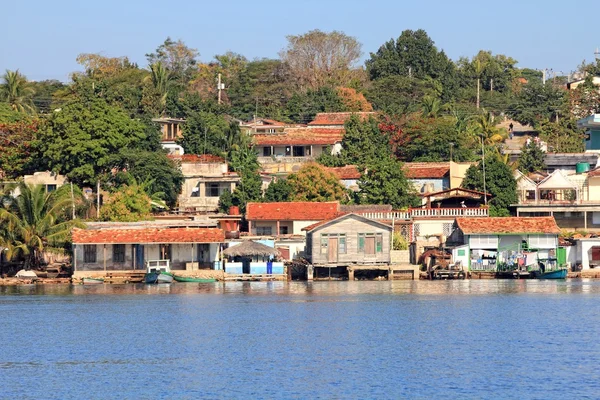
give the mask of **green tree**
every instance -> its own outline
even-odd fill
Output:
[[[335,89],[328,87],[322,87],[315,90],[310,89],[305,92],[299,92],[294,94],[287,103],[285,111],[286,117],[296,123],[307,123],[313,120],[317,113],[324,112],[340,112],[347,111],[346,107]]]
[[[29,86],[33,89],[34,93],[31,100],[36,107],[39,113],[48,113],[57,107],[55,96],[59,91],[65,90],[66,86],[65,84],[57,80],[43,80],[45,81],[29,82]]]
[[[569,119],[562,119],[559,123],[547,121],[540,124],[539,131],[539,136],[543,141],[547,143],[549,152],[574,153],[579,153],[584,151],[584,133],[582,129],[578,128],[575,120]]]
[[[545,153],[537,143],[530,141],[529,143],[524,145],[519,156],[518,161],[518,169],[522,172],[526,174],[530,172],[541,171],[546,170],[545,159]]]
[[[164,116],[166,110],[167,98],[171,85],[171,80],[172,78],[170,72],[165,67],[162,62],[158,61],[149,66],[151,74],[144,79],[151,84],[152,91],[151,89],[150,95],[154,94],[157,99],[158,112],[160,116]]]
[[[272,181],[265,192],[264,198],[265,202],[285,202],[290,201],[293,195],[293,191],[292,187],[286,179],[280,179],[276,180],[272,180]]]
[[[146,138],[144,125],[138,121],[132,120],[120,109],[109,105],[102,100],[96,99],[86,103],[80,102],[67,105],[52,114],[40,130],[38,139],[35,146],[46,168],[68,176],[70,180],[78,184],[94,184],[98,175],[109,170],[108,162],[111,156],[126,148],[134,148]]]
[[[346,192],[345,188],[339,181],[336,175],[326,170],[317,163],[305,163],[298,172],[289,175],[287,181],[292,189],[292,201],[312,201],[316,202],[342,200],[346,199]]]
[[[182,187],[184,179],[179,166],[162,151],[153,152],[151,151],[141,151],[137,149],[125,149],[110,157],[107,164],[111,171],[106,178],[107,183],[118,187],[124,184],[128,184],[139,183],[142,187],[146,189],[147,194],[162,193],[160,200],[164,200],[167,206],[172,208],[176,206],[178,197]],[[119,174],[113,174],[114,170],[122,172]],[[133,183],[130,178],[134,179]]]
[[[241,178],[232,195],[232,205],[240,207],[240,212],[245,213],[246,203],[260,201],[262,198],[262,179],[260,175],[260,165],[258,162],[256,150],[251,146],[242,146],[232,153],[229,163],[229,167],[238,174]]]
[[[383,157],[368,166],[358,182],[360,202],[364,204],[391,204],[395,210],[419,205],[419,199],[413,186],[406,178],[404,172],[402,163],[390,157]]]
[[[379,127],[379,122],[373,117],[363,120],[357,115],[352,115],[345,125],[345,133],[342,142],[342,149],[339,156],[345,165],[359,165],[359,166],[371,164],[381,158],[387,157],[391,154],[391,150],[388,136],[382,133]]]
[[[566,91],[549,83],[544,85],[540,82],[533,81],[524,86],[520,92],[515,98],[513,103],[507,111],[508,116],[517,121],[523,124],[528,124],[536,127],[544,121],[555,120],[557,115],[565,115],[565,109],[568,105],[566,99]]]
[[[377,80],[385,77],[398,75],[418,79],[432,79],[441,83],[442,89],[442,100],[447,101],[452,97],[457,85],[455,65],[446,55],[443,51],[439,51],[431,39],[424,30],[420,29],[415,31],[409,30],[404,30],[397,39],[388,41],[378,49],[376,53],[370,53],[370,59],[365,62],[371,80]]]
[[[37,121],[30,122],[25,120],[20,122],[4,123],[0,122],[0,169],[7,177],[15,179],[22,176],[32,168],[34,163],[31,147],[35,139],[38,126]]]
[[[371,86],[366,92],[366,97],[376,110],[381,110],[388,114],[406,114],[418,111],[424,98],[428,96],[437,98],[441,95],[442,87],[439,82],[429,78],[425,79],[414,79],[410,77],[398,75],[392,75],[380,78],[372,82]]]
[[[100,220],[105,221],[132,222],[151,219],[152,201],[141,185],[134,184],[130,186],[126,185],[118,188],[115,192],[111,193],[109,201],[103,205],[100,211]]]
[[[183,137],[177,141],[184,149],[185,153],[194,154],[211,154],[223,156],[225,151],[228,130],[230,126],[223,116],[208,112],[201,111],[191,113],[182,128]]]
[[[6,72],[3,76],[3,83],[0,87],[0,98],[8,103],[13,110],[21,112],[34,112],[34,107],[32,101],[32,97],[34,93],[33,89],[29,84],[25,76],[21,74],[18,70],[14,71],[6,70]]]
[[[9,259],[24,258],[24,269],[36,268],[41,265],[44,253],[64,253],[72,227],[84,226],[78,219],[69,219],[73,203],[68,190],[58,190],[47,194],[44,185],[28,185],[22,182],[17,187],[19,195],[5,199],[3,206],[0,210],[0,240],[10,251]]]
[[[181,40],[174,41],[168,36],[163,43],[157,47],[154,53],[146,54],[149,66],[159,62],[165,66],[175,80],[183,87],[189,83],[193,78],[196,71],[197,58],[200,56],[196,49],[190,48]]]
[[[233,198],[232,194],[229,190],[225,190],[220,196],[219,198],[218,207],[219,212],[226,214],[228,214],[231,206],[233,206]]]
[[[491,156],[486,156],[485,163],[485,185],[484,182],[483,163],[479,162],[477,166],[471,166],[467,171],[464,179],[462,183],[463,188],[480,191],[486,191],[493,196],[489,203],[491,216],[506,216],[510,215],[509,206],[518,202],[517,189],[517,185],[512,171],[509,166],[500,161],[495,155]]]
[[[474,150],[477,146],[477,142],[470,136],[463,131],[457,129],[456,119],[452,117],[426,118],[417,115],[408,119],[402,128],[404,140],[399,146],[396,146],[396,154],[401,160],[413,162],[416,161],[424,162],[443,161],[448,161],[452,158],[453,161],[469,161],[475,158]]]

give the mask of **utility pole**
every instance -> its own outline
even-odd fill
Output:
[[[100,180],[98,180],[97,183],[97,217],[99,220],[100,214]]]
[[[493,94],[493,78],[490,78],[490,94]]]
[[[72,218],[74,221],[75,217],[75,210],[74,195],[73,184],[71,181],[70,185],[71,187],[71,191],[72,209]]]
[[[542,72],[542,77],[543,85],[545,85],[546,81],[546,69],[543,69]]]
[[[486,207],[487,205],[487,197],[486,182],[486,178],[485,159],[484,140],[483,135],[482,136],[481,142],[482,144],[482,160],[483,174],[483,178],[484,198],[484,203]]]
[[[224,86],[221,82],[221,73],[219,73],[218,76],[218,82],[217,86],[218,92],[218,104],[220,105],[222,102],[221,92],[224,87]]]

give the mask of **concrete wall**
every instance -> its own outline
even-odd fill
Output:
[[[450,162],[450,188],[456,188],[460,187],[464,178],[469,167],[476,163],[468,162]]]
[[[390,262],[393,264],[410,264],[410,251],[408,250],[391,250],[390,255]]]
[[[587,238],[585,239],[578,239],[576,242],[576,248],[575,263],[576,265],[581,264],[583,269],[590,269],[591,267],[590,262],[591,264],[592,253],[591,248],[594,246],[600,246],[600,238]],[[597,263],[600,265],[600,262]]]
[[[320,221],[280,221],[279,226],[288,228],[288,234],[300,235],[305,236],[306,232],[301,229],[316,223]],[[251,235],[257,235],[257,227],[271,227],[271,235],[276,236],[280,234],[277,230],[277,221],[251,221]]]
[[[228,172],[228,168],[227,163],[211,163],[181,162],[181,169],[182,173],[185,177],[196,176],[211,176],[218,177],[223,175]]]
[[[445,219],[442,218],[438,219],[422,219],[414,220],[413,224],[414,240],[420,240],[424,239],[428,237],[440,235],[444,234],[448,237],[452,231],[452,227],[455,220],[452,218]],[[418,227],[416,226],[418,223]]]

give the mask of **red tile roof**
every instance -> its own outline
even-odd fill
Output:
[[[252,221],[256,220],[281,221],[318,221],[334,217],[339,211],[339,202],[284,202],[262,203],[255,203],[249,202],[246,208],[246,219]]]
[[[286,128],[283,133],[267,134],[257,134],[253,135],[254,140],[256,145],[333,145],[341,141],[345,132],[344,129],[336,128],[337,129],[327,128]]]
[[[135,244],[158,243],[168,244],[169,243],[217,243],[224,242],[224,234],[222,230],[217,228],[159,228],[121,229],[79,229],[75,228],[72,232],[73,244]]]
[[[463,233],[468,235],[473,234],[559,234],[560,230],[553,217],[493,217],[485,218],[457,218],[456,223]]]
[[[358,115],[362,119],[366,119],[370,116],[373,116],[377,113],[373,112],[358,112],[354,113],[348,112],[339,112],[337,113],[318,113],[313,120],[307,125],[344,125],[347,120],[353,115]]]
[[[448,163],[422,163],[416,162],[414,163],[405,163],[404,166],[405,173],[407,178],[412,179],[439,179],[449,175],[450,167]]]
[[[225,161],[223,158],[215,155],[209,154],[198,155],[194,154],[185,154],[183,155],[168,155],[168,157],[172,159],[177,160],[183,163],[224,163]]]
[[[341,167],[326,167],[325,169],[334,174],[341,180],[358,179],[361,177],[361,174],[355,165],[348,165]]]

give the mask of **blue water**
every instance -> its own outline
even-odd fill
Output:
[[[373,282],[255,283],[144,285],[58,286],[0,287],[0,399],[246,399],[263,398],[390,399],[407,398],[430,399],[511,399],[600,398],[600,281],[472,281],[436,282],[413,281]]]

